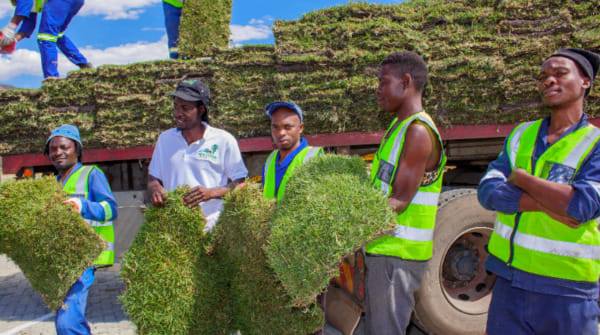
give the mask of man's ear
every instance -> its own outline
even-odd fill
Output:
[[[299,133],[302,134],[304,129],[304,125],[302,122],[299,127],[300,130]]]
[[[411,75],[409,73],[405,73],[401,76],[401,80],[403,85],[404,90],[405,90],[410,87],[413,83],[413,79]]]
[[[585,77],[583,77],[582,80],[582,87],[586,90],[591,87],[591,80],[589,78]]]

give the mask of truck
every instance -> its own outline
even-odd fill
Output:
[[[199,77],[209,82],[214,98],[208,112],[212,123],[235,134],[251,176],[260,176],[262,164],[273,147],[261,109],[272,100],[293,100],[306,111],[306,139],[311,145],[324,147],[328,152],[362,156],[368,161],[376,151],[389,117],[378,112],[375,101],[376,74],[379,62],[390,52],[404,49],[418,51],[427,61],[431,71],[426,96],[426,109],[438,122],[448,159],[434,239],[434,252],[416,299],[414,326],[427,334],[483,334],[495,276],[485,270],[486,245],[494,226],[495,214],[481,207],[476,196],[476,188],[488,165],[502,149],[505,138],[517,123],[546,115],[535,92],[535,76],[543,59],[562,46],[582,46],[600,52],[599,1],[571,2],[549,1],[463,1],[415,0],[396,5],[351,4],[309,13],[297,21],[277,21],[274,26],[275,46],[252,46],[217,51],[207,56],[179,62],[160,62],[120,66],[108,66],[71,73],[66,79],[48,82],[39,90],[0,90],[0,158],[1,180],[51,173],[52,168],[41,150],[47,131],[63,122],[77,123],[86,139],[83,163],[97,165],[104,170],[118,199],[122,214],[117,223],[117,257],[122,256],[141,225],[148,166],[156,136],[170,125],[170,99],[167,94],[181,77]],[[600,91],[597,84],[587,102],[586,110],[593,124],[600,126]]]

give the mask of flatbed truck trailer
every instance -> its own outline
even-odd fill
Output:
[[[487,256],[486,245],[494,226],[495,214],[481,207],[477,201],[476,188],[488,165],[500,153],[505,138],[515,124],[485,124],[481,125],[457,125],[440,129],[448,158],[447,170],[444,179],[444,190],[441,196],[435,235],[433,257],[416,298],[414,325],[427,334],[483,334],[495,276],[485,270],[484,263]],[[120,208],[120,216],[116,224],[117,234],[117,255],[119,259],[127,249],[142,223],[147,170],[153,149],[152,145],[124,148],[96,148],[84,150],[82,161],[86,164],[96,164],[105,171],[117,198]],[[312,145],[324,147],[327,151],[342,154],[360,155],[369,160],[379,143],[384,131],[306,135],[308,142]],[[42,153],[30,153],[4,156],[0,158],[1,180],[51,173],[53,168]],[[260,176],[262,165],[273,146],[269,136],[239,139],[239,144],[251,176]],[[600,117],[590,121],[600,127]]]

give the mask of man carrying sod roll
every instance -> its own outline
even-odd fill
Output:
[[[263,181],[263,195],[268,199],[276,199],[279,203],[283,198],[288,179],[295,169],[312,158],[323,154],[323,148],[309,146],[307,141],[302,135],[304,127],[303,122],[304,118],[302,109],[293,102],[283,102],[280,101],[269,104],[265,109],[265,113],[269,118],[271,122],[271,137],[276,148],[268,157],[263,167],[262,179]]]
[[[223,196],[247,177],[248,172],[244,164],[239,147],[235,138],[224,130],[210,126],[208,116],[210,95],[208,87],[199,79],[184,79],[177,86],[176,90],[172,94],[174,107],[173,115],[176,126],[160,134],[154,150],[149,168],[148,190],[153,205],[160,206],[164,204],[166,193],[184,185],[191,187],[191,191],[184,196],[184,203],[190,207],[201,206],[207,222],[205,230],[210,231],[214,226],[223,208]]]
[[[81,164],[81,157],[83,148],[78,128],[72,125],[62,125],[52,131],[46,142],[44,151],[54,167],[58,171],[57,180],[63,184],[63,190],[71,197],[64,202],[71,205],[96,232],[105,243],[105,248],[94,262],[94,266],[85,270],[80,278],[73,284],[64,300],[64,304],[56,313],[55,326],[58,335],[78,335],[91,334],[85,315],[89,290],[94,281],[96,268],[109,266],[113,265],[115,260],[114,245],[115,238],[113,222],[117,217],[117,203],[104,174],[97,166],[85,166]]]

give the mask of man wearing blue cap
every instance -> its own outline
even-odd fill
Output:
[[[57,180],[62,183],[64,192],[70,197],[65,203],[71,205],[96,232],[106,244],[105,248],[95,261],[93,266],[85,270],[82,275],[71,287],[64,301],[63,306],[56,313],[55,326],[58,335],[90,334],[90,328],[85,317],[88,292],[95,278],[95,268],[114,265],[114,233],[113,222],[117,217],[117,204],[104,173],[97,166],[85,166],[81,164],[82,144],[78,128],[72,125],[62,125],[52,131],[46,142],[44,152],[58,172]]]
[[[600,129],[592,125],[584,111],[586,97],[590,94],[594,79],[600,67],[600,55],[581,49],[570,48],[559,50],[544,61],[540,69],[537,83],[543,104],[550,110],[550,117],[518,125],[507,138],[503,150],[495,161],[491,163],[479,186],[478,197],[483,207],[497,212],[496,222],[488,246],[489,255],[486,265],[487,270],[497,275],[489,310],[486,333],[490,335],[505,334],[582,334],[593,335],[598,333],[598,303],[600,268],[600,233],[597,220],[600,216]]]
[[[271,121],[271,136],[276,149],[268,157],[263,167],[262,179],[263,181],[263,194],[266,199],[276,199],[279,203],[283,198],[288,179],[294,170],[299,166],[316,156],[323,154],[323,148],[309,146],[307,140],[301,136],[304,128],[303,119],[303,113],[300,107],[294,103],[290,102],[282,102],[278,101],[270,104],[266,107],[265,112]]]
[[[183,202],[190,207],[200,206],[206,219],[206,231],[212,230],[223,208],[223,196],[231,189],[246,179],[248,172],[243,161],[239,147],[235,138],[224,130],[210,126],[208,117],[210,97],[209,88],[199,79],[190,78],[181,81],[172,95],[174,107],[173,115],[176,126],[161,133],[155,146],[149,168],[148,189],[153,205],[162,206],[166,198],[166,192],[175,190],[178,186],[189,186],[192,190],[183,196]]]

